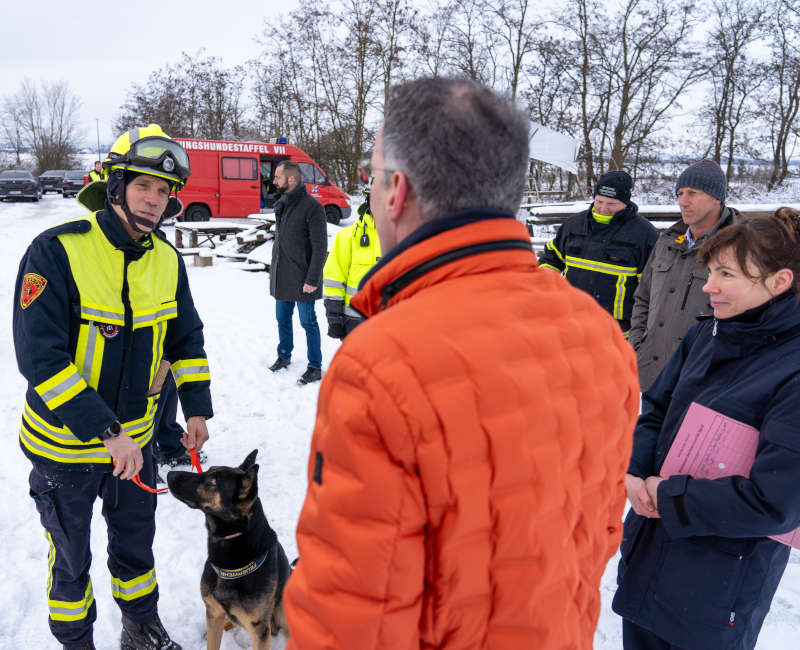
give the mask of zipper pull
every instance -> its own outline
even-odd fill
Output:
[[[381,292],[381,300],[379,306],[379,310],[383,311],[386,307],[389,300],[395,295],[396,291],[395,286],[390,283],[384,287],[384,288]]]
[[[714,321],[712,332],[712,336],[716,336],[717,335],[718,327],[718,319],[715,318]]]
[[[735,612],[731,611],[730,614],[729,622],[728,623],[730,627],[734,627],[735,625]]]

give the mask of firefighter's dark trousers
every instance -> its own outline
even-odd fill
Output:
[[[50,630],[59,642],[68,646],[79,645],[92,639],[92,625],[96,618],[96,608],[90,576],[90,529],[93,503],[99,495],[103,501],[102,515],[106,519],[108,534],[108,568],[110,572],[112,593],[122,612],[135,622],[142,623],[152,618],[156,611],[158,596],[152,549],[155,527],[156,495],[145,492],[130,480],[121,480],[112,476],[111,470],[87,472],[68,471],[41,463],[35,463],[29,478],[30,493],[35,502],[49,544],[47,594]],[[155,465],[149,443],[143,450],[144,464],[139,476],[146,485],[154,486]]]

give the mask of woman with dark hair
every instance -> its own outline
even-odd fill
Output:
[[[789,557],[790,547],[768,537],[795,530],[800,524],[800,289],[800,218],[781,208],[774,216],[745,218],[713,235],[697,253],[710,272],[704,288],[715,314],[692,327],[653,385],[644,393],[626,485],[632,507],[626,519],[618,569],[618,587],[612,607],[623,619],[624,650],[743,650],[753,648]],[[659,472],[692,402],[754,428],[758,432],[755,459],[747,476],[734,475],[711,479],[694,478],[685,474],[661,478]]]

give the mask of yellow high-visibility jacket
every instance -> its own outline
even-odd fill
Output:
[[[212,416],[209,367],[203,345],[202,324],[194,307],[183,262],[176,250],[158,234],[149,234],[139,243],[130,238],[115,214],[103,210],[45,231],[32,242],[20,264],[14,304],[13,331],[18,365],[28,384],[20,432],[21,449],[33,461],[106,469],[112,459],[97,436],[117,419],[125,432],[143,447],[151,439],[158,395],[152,394],[153,379],[162,360],[170,362],[185,416]]]
[[[370,212],[365,212],[358,220],[338,233],[323,269],[323,283],[326,311],[329,322],[337,317],[350,318],[361,320],[361,315],[350,307],[350,300],[356,293],[361,280],[380,258],[381,254],[380,244],[374,220]]]

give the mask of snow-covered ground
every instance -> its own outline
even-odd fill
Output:
[[[266,368],[276,358],[277,330],[272,299],[268,295],[266,273],[241,271],[216,258],[212,267],[196,267],[186,258],[195,304],[205,324],[206,347],[212,370],[212,391],[216,415],[209,423],[211,438],[206,447],[209,464],[238,465],[251,450],[258,449],[260,495],[264,508],[290,559],[296,557],[294,530],[306,488],[306,465],[319,385],[297,386],[295,381],[305,368],[305,337],[295,318],[295,356],[290,370],[273,375]],[[54,650],[60,647],[48,632],[45,594],[47,545],[26,483],[30,465],[18,447],[17,431],[25,385],[16,368],[11,330],[11,313],[17,265],[30,240],[41,230],[84,212],[75,201],[62,199],[60,195],[48,195],[38,203],[0,203],[0,240],[6,251],[0,258],[0,361],[6,379],[0,383],[0,416],[5,423],[5,451],[0,462],[0,504],[5,503],[0,535],[6,588],[0,589],[0,650]],[[166,494],[159,497],[155,546],[156,564],[161,596],[159,614],[173,637],[188,650],[204,650],[204,608],[199,596],[199,581],[206,550],[206,535],[202,516]],[[800,554],[794,552],[757,646],[761,650],[798,647],[800,631]],[[94,557],[92,576],[98,613],[94,639],[99,650],[119,648],[119,614],[110,594],[108,572],[105,563],[105,525],[97,506],[93,525],[92,550]],[[616,557],[608,565],[602,584],[603,607],[595,642],[596,650],[621,649],[620,620],[610,611],[616,565]],[[323,331],[323,365],[327,368],[339,343],[324,336],[326,326],[321,300],[316,311]],[[224,634],[222,649],[249,648],[249,639],[241,631]],[[272,648],[282,650],[286,640],[279,636]],[[330,238],[339,228],[330,225]]]

